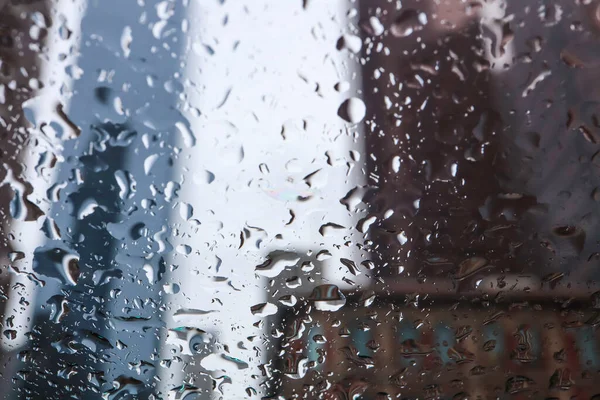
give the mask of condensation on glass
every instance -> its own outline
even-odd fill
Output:
[[[600,209],[600,0],[162,0],[0,0],[0,395],[1,399],[149,399],[153,400],[258,399],[384,400],[389,399],[600,399]]]

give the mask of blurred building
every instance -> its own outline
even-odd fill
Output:
[[[317,398],[335,399],[352,398],[377,399],[512,398],[549,397],[556,398],[589,397],[597,393],[598,385],[594,378],[598,367],[598,334],[595,328],[598,312],[590,309],[564,308],[545,300],[496,303],[458,301],[454,298],[414,300],[409,296],[391,296],[379,295],[373,302],[366,296],[348,299],[346,311],[331,313],[305,309],[290,312],[283,317],[286,327],[282,340],[282,359],[276,364],[281,373],[274,382],[278,394],[286,399]]]
[[[367,111],[365,134],[368,181],[359,198],[367,207],[368,232],[365,236],[365,260],[348,264],[372,277],[371,283],[346,291],[329,284],[295,295],[304,300],[278,318],[272,334],[280,339],[273,356],[281,357],[273,385],[274,398],[372,399],[589,398],[600,391],[596,378],[598,363],[597,311],[594,292],[598,291],[595,188],[599,181],[593,166],[597,149],[591,107],[594,91],[582,91],[582,81],[592,85],[589,58],[581,50],[595,42],[597,1],[574,6],[565,2],[538,2],[532,7],[504,2],[368,2],[361,2],[356,28],[363,40],[363,90]],[[333,312],[324,311],[321,303],[337,304]]]

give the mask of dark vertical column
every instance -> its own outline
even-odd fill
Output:
[[[512,192],[534,194],[542,207],[534,221],[534,239],[526,245],[527,251],[537,253],[535,265],[529,265],[528,269],[563,289],[569,281],[578,295],[588,293],[587,282],[596,280],[598,261],[597,230],[600,223],[596,205],[600,198],[598,168],[600,135],[597,112],[600,95],[597,67],[600,58],[597,50],[600,27],[598,2],[559,2],[539,1],[537,12],[531,14],[521,5],[509,3],[508,12],[515,17],[509,26],[515,36],[512,41],[517,57],[503,76],[495,91],[499,102],[504,106],[505,122],[510,128],[506,136],[506,153],[512,155],[512,162],[505,162],[505,174],[502,181]]]
[[[520,223],[521,216],[537,204],[535,197],[526,195],[513,197],[502,187],[506,156],[503,152],[506,128],[491,92],[492,78],[482,39],[484,29],[473,17],[454,29],[433,29],[436,6],[421,2],[403,2],[403,7],[397,11],[392,5],[380,5],[384,11],[380,18],[389,31],[376,40],[390,51],[375,51],[377,45],[365,46],[364,86],[371,119],[367,124],[368,167],[372,189],[369,200],[370,210],[378,219],[378,224],[371,226],[372,251],[380,266],[380,272],[390,287],[403,280],[415,280],[430,288],[434,281],[451,281],[455,290],[474,290],[473,284],[483,273],[520,271],[527,261],[527,254],[517,264],[515,255],[520,245],[527,237],[528,227]],[[375,13],[375,6],[364,1],[360,12],[364,20]]]
[[[2,230],[0,237],[0,313],[0,330],[8,342],[16,335],[16,329],[20,328],[14,325],[15,314],[7,306],[13,276],[9,271],[8,265],[14,260],[9,255],[10,251],[19,250],[11,248],[13,222],[18,219],[34,223],[43,213],[29,198],[33,190],[32,186],[25,177],[23,162],[27,153],[36,142],[35,138],[29,137],[28,130],[32,124],[25,118],[24,103],[35,96],[41,87],[40,78],[41,63],[47,50],[46,39],[50,23],[49,14],[49,3],[44,1],[0,1],[0,183],[0,214]],[[16,353],[3,349],[0,353],[0,393],[5,393],[12,384],[11,379],[17,360]],[[31,299],[23,299],[25,303]]]

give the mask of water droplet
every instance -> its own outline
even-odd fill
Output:
[[[415,32],[421,31],[427,23],[427,16],[425,13],[412,9],[406,9],[397,16],[390,27],[390,31],[394,37],[404,38],[411,35]]]
[[[337,46],[338,50],[346,49],[355,54],[361,53],[362,46],[362,42],[361,38],[355,35],[349,34],[344,34],[338,39]]]
[[[133,40],[131,27],[127,26],[125,26],[122,32],[120,41],[121,49],[125,58],[128,58],[131,52],[131,44]]]
[[[319,286],[314,289],[309,299],[313,302],[316,309],[322,311],[326,311],[335,312],[342,308],[346,303],[346,298],[336,285],[329,284]]]
[[[277,276],[286,268],[293,267],[297,265],[301,258],[294,253],[279,253],[275,254],[272,254],[263,264],[256,266],[255,270],[256,274],[267,277],[271,278]]]
[[[35,251],[34,256],[33,269],[40,274],[60,280],[63,283],[69,285],[76,285],[80,275],[79,260],[79,256],[61,248],[41,248]]]

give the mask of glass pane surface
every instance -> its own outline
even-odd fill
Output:
[[[0,0],[0,399],[172,400],[287,399],[361,400],[600,399],[600,0]]]

